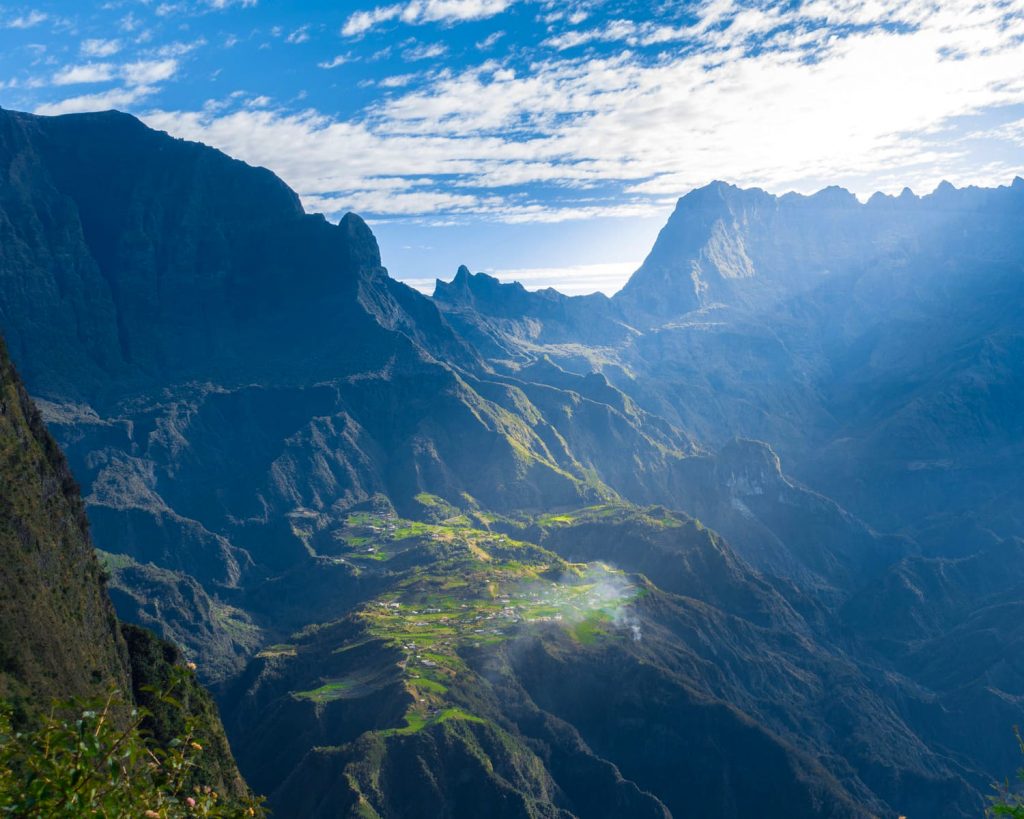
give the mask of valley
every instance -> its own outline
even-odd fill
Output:
[[[118,614],[178,645],[214,692],[239,770],[279,817],[897,816],[947,818],[981,815],[993,782],[1020,764],[1011,726],[1024,719],[1024,673],[1016,662],[1024,572],[1021,451],[1024,183],[859,201],[839,189],[779,197],[718,182],[684,195],[644,264],[617,296],[566,296],[460,270],[428,298],[390,277],[370,226],[352,213],[335,224],[306,211],[281,179],[201,145],[174,139],[118,112],[45,117],[0,110],[0,330],[78,484]]]

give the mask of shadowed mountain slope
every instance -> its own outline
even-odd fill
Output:
[[[242,796],[249,792],[235,765],[213,699],[189,674],[175,694],[182,708],[169,710],[153,693],[166,687],[173,667],[184,662],[178,649],[139,627],[119,624],[107,594],[105,580],[90,538],[85,509],[66,462],[25,391],[0,340],[0,606],[0,695],[13,707],[16,723],[31,723],[34,715],[52,709],[54,702],[77,698],[103,701],[115,690],[124,701],[145,707],[153,713],[149,727],[157,741],[165,744],[181,734],[186,717],[196,720],[196,737],[207,749],[200,763],[201,780],[227,793]]]
[[[984,471],[1002,434],[1012,456],[1015,415],[995,411],[992,373],[1014,373],[1012,311],[989,309],[1016,295],[1015,238],[979,257],[973,246],[1010,231],[1019,187],[860,204],[840,192],[781,198],[715,184],[684,199],[635,282],[616,299],[530,292],[463,270],[431,300],[389,278],[367,225],[351,214],[336,225],[304,213],[278,178],[115,113],[47,118],[0,111],[0,322],[79,481],[121,612],[179,642],[218,688],[241,767],[282,816],[767,816],[976,815],[991,779],[1013,768],[1018,677],[992,644],[977,643],[983,673],[969,678],[947,658],[987,629],[1015,640],[1011,581],[1000,587],[986,572],[946,567],[987,547],[988,560],[1017,561],[1011,538],[948,507],[955,534],[912,506],[896,526],[881,511],[901,506],[890,469],[877,491],[861,469],[909,435],[898,419],[908,403],[884,380],[927,371],[914,396],[933,444],[952,435],[941,395],[955,383],[983,414],[974,447]],[[899,616],[887,622],[881,589],[941,588],[955,602],[988,582],[983,602],[942,612],[899,595]],[[913,353],[884,356],[885,344],[945,315],[974,316],[957,334],[934,332]],[[896,430],[853,458],[845,445],[881,429]],[[817,490],[829,481],[857,504],[859,517]],[[918,662],[923,640],[946,662]],[[1007,491],[1014,474],[1010,463],[993,481]],[[976,482],[967,497],[999,498]],[[972,383],[965,361],[989,367]],[[963,705],[974,730],[950,714]],[[998,400],[1014,401],[1013,378]],[[1012,503],[1001,526],[1016,525]]]
[[[335,225],[303,212],[295,195],[277,178],[201,145],[167,137],[118,112],[49,118],[0,111],[0,323],[52,428],[66,448],[105,550],[179,574],[159,581],[170,604],[180,606],[179,590],[197,582],[217,610],[225,610],[247,578],[288,570],[313,558],[295,518],[312,515],[325,528],[339,511],[384,492],[406,511],[424,489],[453,502],[503,510],[577,504],[616,496],[615,481],[644,501],[665,496],[667,466],[691,444],[665,423],[645,429],[642,414],[611,387],[587,396],[494,375],[429,300],[387,276],[370,229],[354,214]],[[138,612],[152,593],[156,574],[116,569],[124,610]],[[247,638],[207,632],[190,644],[201,655],[206,644],[234,645],[220,675],[247,653]],[[640,476],[619,466],[623,447],[652,466]],[[172,623],[195,619],[180,610],[162,623],[166,635],[184,633]]]

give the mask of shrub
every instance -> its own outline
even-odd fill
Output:
[[[198,727],[194,719],[185,719],[182,734],[161,744],[143,727],[150,713],[127,703],[114,691],[102,702],[77,701],[55,705],[49,714],[36,718],[25,728],[15,728],[11,706],[0,703],[0,816],[48,819],[89,816],[105,819],[176,819],[188,817],[215,817],[225,819],[266,816],[259,800],[231,798],[196,780],[204,748],[195,738]],[[171,708],[182,708],[172,694],[184,683],[186,670],[178,668],[167,690],[153,693],[154,701]]]
[[[1009,817],[1013,819],[1024,819],[1024,795],[1018,790],[1014,790],[1008,781],[996,786],[997,796],[992,797],[992,803],[988,812],[990,816]],[[1015,736],[1023,754],[1024,752],[1024,741],[1018,728],[1015,727]],[[1018,779],[1024,783],[1024,768],[1018,774]]]

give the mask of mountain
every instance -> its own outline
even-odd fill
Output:
[[[936,510],[959,519],[983,517],[1004,537],[1019,533],[1023,515],[1013,488],[1021,481],[1021,358],[1024,245],[1024,178],[1004,187],[957,189],[945,182],[929,195],[874,196],[863,204],[842,189],[828,188],[812,196],[778,196],[716,182],[682,197],[644,264],[614,298],[597,301],[562,296],[558,314],[543,310],[551,296],[519,293],[515,285],[493,285],[476,276],[463,277],[461,286],[438,284],[436,301],[477,339],[489,335],[511,350],[493,358],[513,370],[546,360],[571,371],[598,370],[642,407],[713,450],[738,437],[767,442],[782,458],[791,473],[881,529],[915,534],[937,530]],[[598,341],[570,345],[562,337],[584,324],[600,334]],[[525,305],[510,319],[501,303]],[[606,329],[612,324],[632,328],[627,337]]]
[[[105,579],[91,542],[85,509],[66,462],[23,387],[4,346],[0,340],[0,589],[0,694],[12,707],[19,726],[31,723],[34,716],[51,708],[55,700],[108,698],[113,690],[130,703],[147,708],[153,714],[147,725],[156,740],[165,745],[181,734],[186,718],[196,720],[195,736],[206,750],[198,772],[203,781],[230,795],[243,796],[249,792],[237,769],[212,697],[190,676],[175,693],[182,709],[169,709],[153,693],[166,687],[172,668],[185,662],[177,648],[139,627],[119,623],[106,591]]]
[[[965,815],[976,808],[961,777],[973,775],[929,752],[900,715],[871,691],[868,682],[840,652],[816,644],[811,629],[778,590],[735,556],[720,539],[694,521],[664,511],[605,506],[539,518],[517,538],[474,528],[456,519],[417,525],[386,510],[353,514],[352,526],[364,539],[344,553],[372,575],[390,575],[388,590],[337,621],[308,628],[263,652],[225,694],[227,724],[254,784],[271,794],[271,804],[293,816],[321,816],[360,810],[384,816],[466,815],[496,804],[508,816],[750,815],[755,806],[767,816],[866,816],[887,810],[872,788],[891,802],[936,810],[944,798]],[[660,588],[639,575],[609,570],[604,560],[659,577]],[[831,699],[837,685],[848,691],[841,704]]]
[[[615,496],[604,475],[617,469],[622,445],[653,465],[674,460],[691,444],[667,424],[642,429],[642,414],[610,387],[598,399],[495,375],[429,301],[385,274],[374,236],[354,214],[335,225],[302,212],[296,196],[277,178],[206,147],[169,138],[120,113],[44,118],[4,111],[0,117],[0,227],[6,236],[0,261],[0,323],[30,385],[82,484],[93,525],[103,549],[177,574],[160,576],[169,611],[161,624],[166,635],[183,634],[173,621],[189,621],[172,588],[199,587],[219,611],[228,611],[247,580],[285,571],[315,559],[298,530],[309,515],[326,528],[338,508],[384,493],[407,512],[421,490],[498,510],[577,504]],[[236,667],[249,650],[254,625],[241,617],[236,640],[222,629],[188,638],[185,645],[219,674]],[[144,607],[156,575],[118,569],[125,613]],[[628,480],[650,499],[664,483],[658,474],[637,477],[630,470]],[[214,661],[205,647],[215,644],[230,647]]]
[[[458,287],[439,283],[434,298],[468,338],[489,339],[493,366],[512,372],[600,372],[644,410],[682,429],[703,450],[675,464],[673,502],[725,535],[742,558],[810,595],[789,598],[823,639],[853,639],[845,648],[862,663],[897,674],[926,696],[913,723],[929,743],[958,734],[965,754],[990,771],[1012,764],[1003,727],[1012,722],[1022,678],[1007,662],[1016,639],[1015,598],[1020,567],[1022,458],[1021,307],[1024,302],[1024,179],[1005,187],[956,189],[945,183],[930,195],[874,196],[864,205],[835,187],[811,196],[782,196],[716,183],[682,197],[644,265],[612,299],[558,296],[559,311],[546,308],[555,297],[465,274]],[[597,340],[567,342],[579,325],[591,328]]]
[[[917,532],[934,524],[934,509],[961,516],[983,512],[1004,536],[1020,531],[1021,511],[1011,488],[1020,481],[1021,341],[1024,329],[1017,309],[1024,296],[1024,249],[1019,228],[1024,220],[1024,178],[1004,188],[957,190],[945,183],[929,195],[874,196],[864,205],[836,188],[809,197],[772,195],[715,184],[683,197],[644,264],[615,300],[635,323],[649,328],[625,358],[649,363],[650,377],[644,386],[661,393],[655,409],[708,443],[739,434],[767,441],[781,453],[794,473],[877,525],[893,530],[910,527]]]
[[[1023,718],[1020,675],[1001,647],[1015,643],[1019,563],[1016,379],[1020,185],[861,203],[840,191],[782,197],[717,184],[684,197],[641,271],[616,298],[537,293],[462,269],[430,299],[389,278],[370,228],[351,213],[336,224],[305,212],[277,177],[114,112],[48,118],[2,111],[0,124],[0,328],[78,482],[119,614],[174,640],[213,685],[241,771],[280,816],[916,816],[977,816],[990,783],[1017,767],[1011,726]],[[978,422],[963,436],[956,426],[968,411]]]
[[[5,698],[35,699],[44,704],[57,697],[103,695],[112,686],[126,688],[130,679],[127,651],[119,633],[115,613],[104,590],[101,570],[90,541],[85,510],[69,468],[22,385],[0,341],[0,526],[2,613],[0,692]]]

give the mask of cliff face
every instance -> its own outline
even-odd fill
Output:
[[[496,376],[430,300],[388,277],[370,229],[353,214],[336,225],[302,212],[294,193],[268,171],[247,166],[205,146],[176,140],[117,112],[49,118],[0,111],[0,327],[81,483],[98,543],[106,551],[128,557],[111,563],[120,611],[183,640],[208,673],[229,674],[250,650],[258,627],[231,613],[232,600],[254,579],[304,566],[311,558],[303,521],[314,520],[317,531],[331,529],[345,509],[381,493],[409,512],[420,492],[499,510],[578,504],[608,498],[627,488],[643,500],[666,499],[666,466],[690,446],[670,425],[644,425],[643,415],[612,387],[598,392]],[[189,599],[218,614],[217,622],[193,630]],[[638,474],[621,466],[623,448],[652,465]],[[157,586],[165,608],[150,605]]]
[[[173,637],[221,688],[225,717],[246,773],[283,816],[488,814],[522,816],[706,815],[841,816],[917,814],[951,819],[980,812],[989,782],[1018,761],[1008,726],[1020,721],[1020,677],[986,635],[1018,639],[1019,544],[982,530],[907,517],[909,536],[887,537],[782,471],[801,456],[859,451],[893,456],[887,471],[865,456],[838,458],[855,478],[842,491],[913,510],[894,474],[940,475],[931,455],[906,463],[908,452],[965,443],[1010,462],[1019,442],[1019,208],[1020,187],[858,203],[839,191],[785,198],[717,185],[686,197],[628,292],[614,299],[528,292],[464,270],[431,301],[387,277],[370,230],[354,215],[335,225],[300,211],[293,194],[274,176],[114,114],[43,118],[0,111],[0,322],[79,481],[121,613]],[[155,679],[179,654],[139,632],[127,629],[132,684]],[[1020,501],[1006,495],[1003,521],[986,513],[982,522],[1012,529]],[[959,605],[946,616],[920,600],[924,587]],[[982,458],[975,467],[1009,488],[1020,471],[992,472]],[[987,490],[947,469],[948,489]],[[973,646],[971,679],[955,662],[963,645]],[[972,411],[971,435],[954,434],[963,407]],[[729,542],[671,508],[689,511],[725,534]],[[990,575],[976,568],[991,558],[1003,567]]]
[[[89,536],[85,510],[67,463],[21,384],[4,347],[0,341],[0,653],[0,694],[20,698],[31,697],[44,704],[54,697],[101,695],[114,686],[126,690],[129,680],[128,656]]]
[[[905,276],[936,264],[947,277],[976,272],[979,267],[1005,264],[1019,257],[1021,245],[1011,226],[1020,219],[1024,180],[1018,179],[1009,188],[957,190],[946,182],[930,195],[920,197],[907,190],[897,197],[877,194],[863,205],[847,190],[832,186],[810,196],[791,194],[775,196],[758,189],[742,189],[719,181],[682,196],[644,263],[615,298],[615,303],[638,321],[658,321],[717,303],[759,309],[769,304],[811,291],[830,280],[869,275],[872,268],[901,269]],[[884,309],[884,291],[877,289],[874,307]]]
[[[170,709],[152,695],[151,686],[158,690],[167,685],[171,668],[184,662],[178,650],[143,629],[119,624],[106,590],[106,582],[90,538],[84,505],[64,458],[23,387],[0,340],[0,696],[13,704],[17,719],[30,719],[32,714],[50,707],[55,700],[104,698],[117,689],[123,698],[155,712],[148,728],[161,743],[177,737],[187,715],[198,719],[200,740],[208,750],[202,761],[204,780],[237,796],[247,792],[233,760],[213,699],[197,682],[188,679],[184,690],[175,691],[184,709]]]
[[[294,193],[268,171],[253,168],[198,144],[168,138],[126,115],[111,113],[46,119],[2,111],[0,133],[0,311],[14,360],[26,362],[25,376],[35,392],[46,397],[79,398],[95,405],[149,388],[199,379],[234,384],[250,382],[257,373],[264,382],[303,383],[356,366],[383,367],[394,352],[376,318],[402,324],[391,286],[379,275],[379,255],[374,237],[358,217],[350,216],[337,226],[304,214]],[[438,350],[456,359],[469,355],[439,324],[434,339]]]

